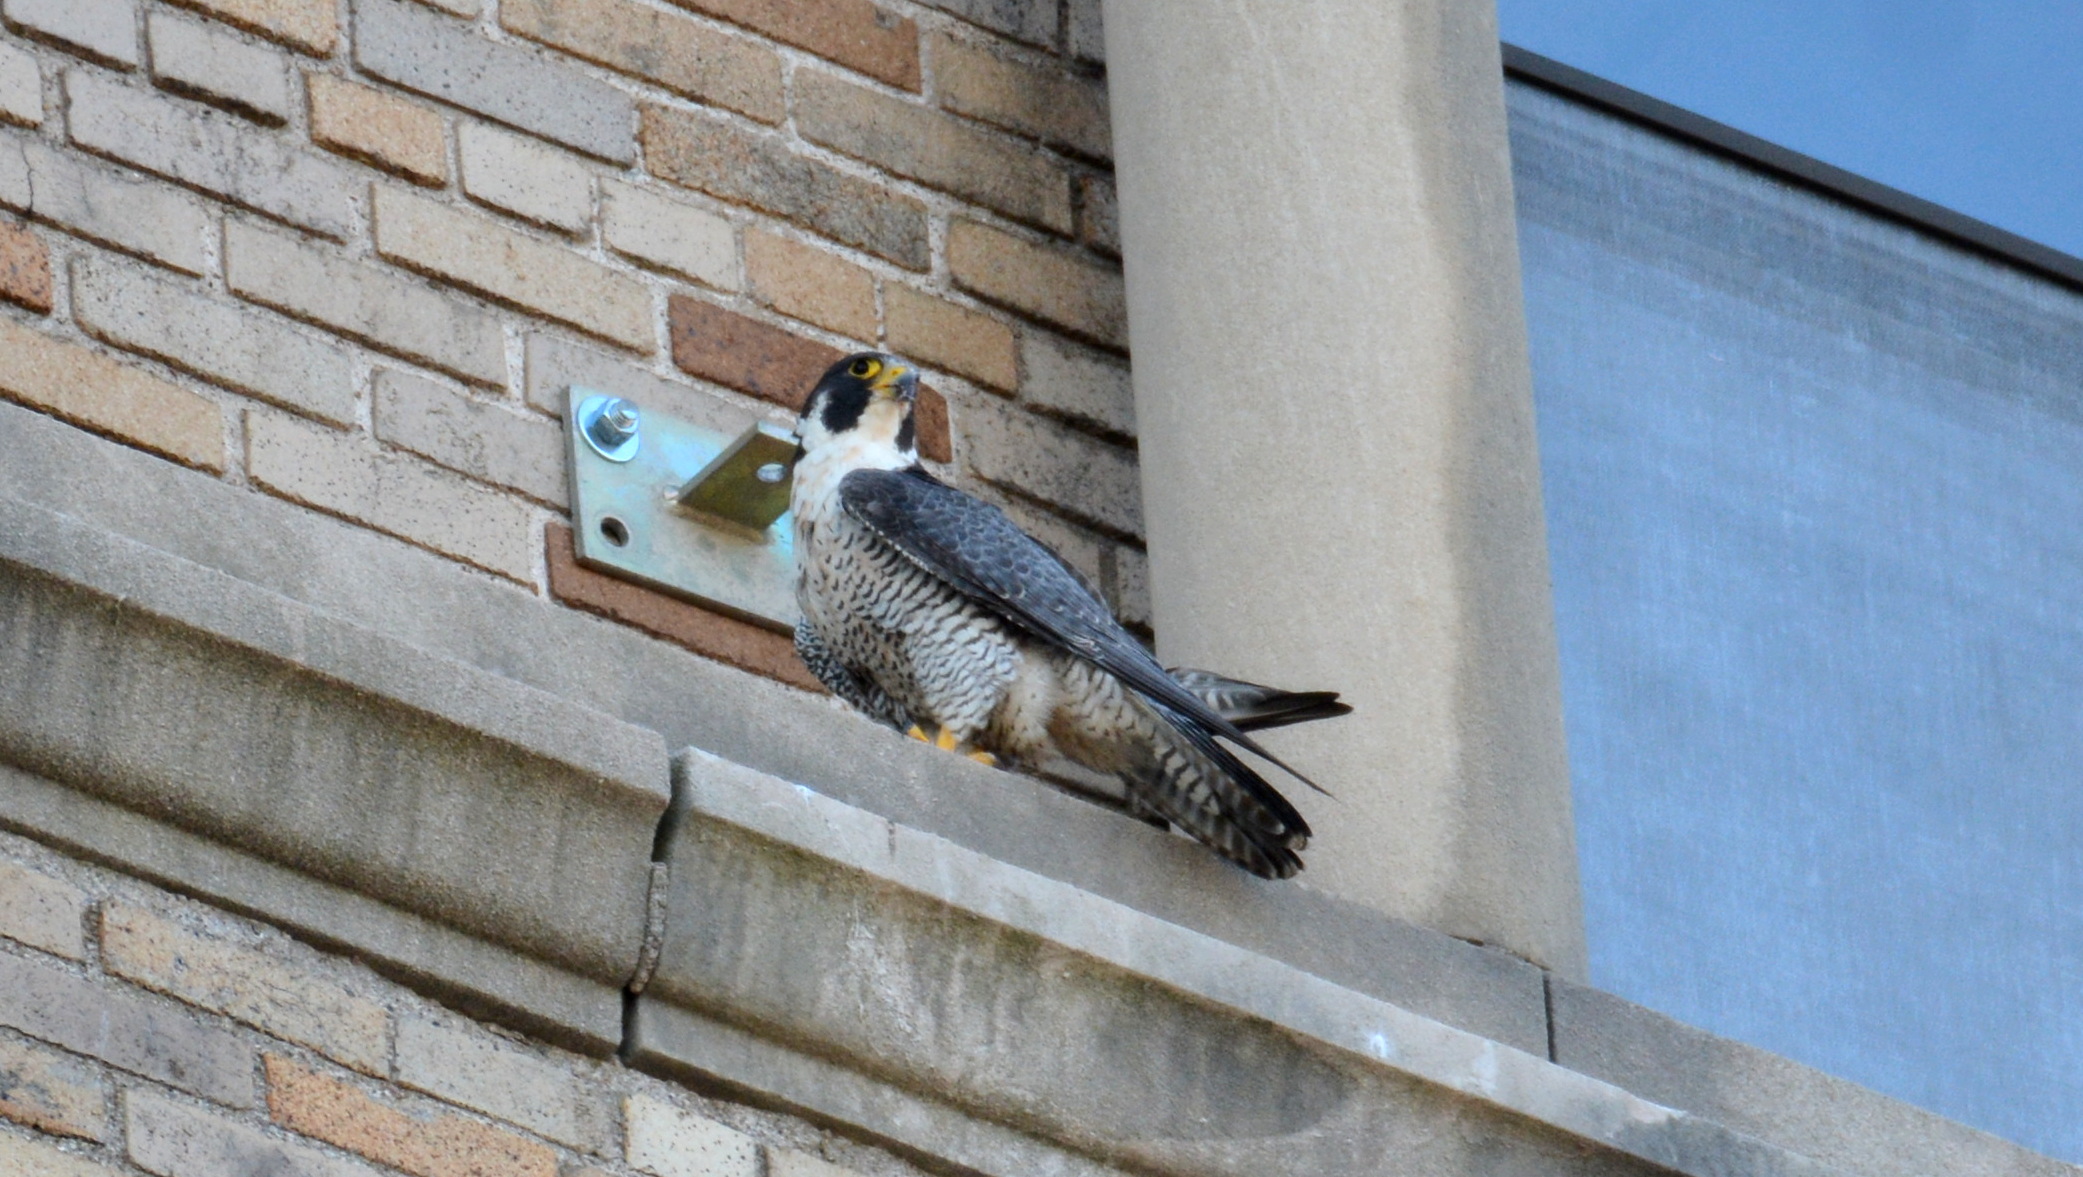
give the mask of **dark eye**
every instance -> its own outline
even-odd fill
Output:
[[[848,370],[851,375],[860,378],[872,377],[878,370],[880,366],[876,360],[863,358],[855,361],[851,364]]]

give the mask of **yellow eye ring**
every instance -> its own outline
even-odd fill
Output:
[[[855,361],[849,368],[849,373],[858,378],[871,378],[880,370],[880,364],[875,360],[863,358]]]

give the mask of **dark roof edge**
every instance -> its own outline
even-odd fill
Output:
[[[1795,183],[2083,291],[2083,258],[2077,257],[1831,165],[1509,43],[1502,44],[1505,75],[1585,103],[1771,173]]]

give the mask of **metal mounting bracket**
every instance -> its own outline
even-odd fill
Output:
[[[684,597],[783,632],[793,630],[797,612],[793,594],[793,526],[787,508],[795,441],[787,431],[766,422],[753,422],[735,437],[594,388],[570,386],[566,414],[574,528],[580,564]]]

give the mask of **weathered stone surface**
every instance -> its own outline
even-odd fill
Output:
[[[1011,390],[1019,384],[1016,337],[1012,329],[999,320],[910,287],[893,284],[885,286],[885,311],[888,346],[895,352],[953,371],[1001,390]]]
[[[636,260],[729,292],[740,288],[735,230],[727,219],[717,214],[610,177],[602,184],[602,233],[608,248]]]
[[[415,452],[460,473],[520,491],[548,505],[563,506],[568,495],[562,432],[555,423],[472,398],[419,377],[383,368],[375,374],[374,428],[379,439]]]
[[[334,1157],[314,1147],[269,1136],[246,1124],[175,1102],[148,1091],[135,1090],[125,1096],[126,1137],[131,1161],[151,1172],[169,1177],[224,1177],[228,1174],[267,1174],[271,1177],[382,1177],[370,1166]]]
[[[780,138],[752,133],[707,114],[648,105],[642,111],[641,132],[648,168],[662,178],[789,219],[828,236],[916,270],[925,270],[930,262],[925,209],[921,203],[787,149]]]
[[[958,221],[950,227],[947,247],[949,265],[957,284],[985,299],[1018,310],[1105,345],[1124,349],[1128,343],[1125,295],[1119,270],[1057,248],[1035,243],[975,222]]]
[[[350,236],[357,224],[353,203],[360,184],[334,161],[300,149],[245,120],[122,85],[91,73],[75,70],[65,76],[70,109],[69,126],[74,142],[175,180],[214,192],[229,200],[330,237]]]
[[[0,1115],[48,1133],[97,1140],[106,1139],[109,1086],[96,1068],[68,1055],[31,1042],[0,1039]],[[10,1170],[0,1163],[0,1172],[42,1173],[39,1169]],[[0,1150],[0,1162],[5,1160],[5,1152]]]
[[[1089,156],[1104,158],[1112,151],[1104,81],[1064,71],[1060,63],[1041,65],[1002,56],[984,45],[942,33],[931,38],[937,98],[949,110],[1060,145]]]
[[[283,1039],[305,1045],[359,1070],[381,1075],[388,1067],[390,1016],[381,1005],[350,992],[315,971],[298,968],[264,951],[203,933],[133,904],[115,903],[102,910],[101,938],[104,966],[111,972],[199,1007],[233,1017]]]
[[[1088,174],[1079,177],[1079,241],[1117,259],[1121,253],[1118,205],[1115,185],[1109,177]]]
[[[0,205],[55,223],[87,237],[189,273],[201,274],[205,265],[204,240],[211,220],[200,200],[173,188],[50,146],[24,133],[0,131]]]
[[[140,61],[136,32],[136,8],[134,0],[9,0],[4,9],[8,22],[74,49],[93,59],[125,67],[135,67]]]
[[[635,75],[702,102],[735,110],[764,123],[779,123],[785,114],[781,61],[777,54],[745,38],[729,35],[675,13],[626,0],[511,0],[501,5],[501,23],[506,29],[616,70]]]
[[[292,102],[287,57],[278,50],[253,44],[211,24],[155,9],[147,13],[147,35],[154,75],[164,87],[231,107],[271,125],[280,125],[289,118]]]
[[[311,135],[317,144],[427,185],[445,184],[448,174],[448,160],[443,118],[437,113],[379,90],[327,74],[313,72],[306,75]]]
[[[376,246],[384,256],[436,277],[569,324],[586,332],[637,350],[649,350],[655,342],[652,296],[643,284],[568,249],[537,240],[489,220],[409,192],[379,187],[374,201]]]
[[[1133,393],[1128,369],[1113,358],[1072,344],[1045,333],[1029,331],[1021,341],[1021,357],[1024,374],[1019,397],[1025,403],[1071,419],[1090,422],[1110,432],[1132,437],[1136,431]]]
[[[1101,0],[1069,0],[1067,11],[1067,38],[1072,54],[1083,61],[1104,62],[1106,58],[1104,35],[1103,8]]]
[[[62,803],[27,784],[0,790],[9,805],[34,805],[46,821],[109,826],[109,820],[83,811],[88,797],[145,807],[167,836],[184,831],[239,847],[201,877],[207,894],[234,883],[262,911],[289,906],[293,924],[316,922],[334,936],[389,924],[388,955],[405,963],[469,964],[454,930],[596,985],[609,1045],[618,1019],[616,992],[634,970],[647,912],[650,840],[666,794],[658,735],[443,658],[126,540],[91,541],[74,521],[12,503],[0,551],[0,607],[9,639],[0,649],[0,759],[65,782],[84,799]],[[359,903],[392,909],[381,917],[331,898],[317,904],[298,874],[359,893]],[[512,992],[528,973],[503,976],[447,975],[451,988]],[[289,890],[270,899],[243,890],[257,865],[281,866],[269,885]],[[159,871],[195,870],[194,849],[153,849]],[[409,926],[415,916],[448,925],[444,936]],[[592,1025],[564,1026],[562,1037],[587,1042]],[[115,827],[106,841],[131,846],[135,835]],[[13,570],[26,566],[90,590]],[[170,745],[165,730],[189,735]]]
[[[1875,1177],[1905,1173],[2002,1174],[2018,1177],[2075,1177],[2077,1170],[2020,1146],[1749,1045],[1723,1038],[1589,987],[1554,978],[1550,983],[1556,1062],[1665,1105],[1707,1118],[1850,1173]]]
[[[569,66],[517,46],[492,42],[467,25],[405,0],[358,0],[355,9],[355,59],[363,69],[395,83],[619,164],[634,162],[632,102],[626,94]]]
[[[467,482],[418,459],[381,450],[364,440],[274,414],[248,413],[248,474],[255,484],[287,498],[354,519],[372,528],[428,547],[489,571],[523,582],[531,576],[533,515],[527,504],[486,487]]]
[[[916,23],[868,0],[823,0],[811,5],[790,0],[678,0],[684,6],[730,21],[904,89],[916,91],[920,88],[919,34]]]
[[[1047,46],[1055,43],[1057,28],[1057,5],[1046,0],[923,0],[930,7],[940,9],[982,27],[1037,45]]]
[[[67,343],[10,320],[0,319],[0,394],[169,457],[214,471],[222,471],[226,460],[223,417],[215,402],[74,344]]]
[[[767,1177],[858,1177],[854,1170],[848,1169],[795,1149],[771,1149],[767,1151]]]
[[[48,248],[34,231],[20,224],[0,222],[0,298],[41,314],[50,312],[53,302],[53,282]]]
[[[220,19],[321,56],[330,55],[337,41],[336,7],[332,0],[177,0],[184,6],[207,12]]]
[[[84,958],[87,896],[64,881],[0,862],[0,936],[74,961]]]
[[[29,126],[40,126],[44,117],[41,70],[36,56],[30,51],[12,43],[0,44],[0,119]]]
[[[756,299],[778,311],[865,342],[873,341],[878,336],[874,277],[867,271],[816,246],[760,230],[749,230],[745,242],[745,263],[748,287]]]
[[[255,1102],[253,1053],[231,1033],[213,1026],[169,1000],[108,986],[89,986],[72,972],[17,956],[0,955],[0,1023],[78,1054],[90,1055],[117,1067],[233,1107],[252,1107]]]
[[[346,348],[266,312],[210,294],[199,287],[162,278],[144,268],[80,259],[73,266],[75,315],[87,331],[111,343],[146,354],[273,403],[343,425],[353,420],[356,404],[354,361]]]
[[[610,1101],[568,1064],[448,1020],[415,1015],[400,1019],[397,1036],[395,1078],[406,1085],[516,1125],[584,1152],[608,1152],[615,1119]]]
[[[338,257],[289,236],[235,221],[226,226],[226,277],[232,290],[246,298],[360,340],[380,350],[423,362],[481,384],[502,384],[506,374],[504,335],[497,318],[479,307],[435,293],[426,283],[390,268]]]
[[[801,70],[793,76],[795,125],[803,137],[1019,219],[1067,234],[1073,225],[1068,171],[1054,158],[918,102],[906,101],[817,71]]]
[[[450,1114],[421,1119],[371,1097],[351,1085],[316,1072],[283,1057],[271,1055],[266,1060],[269,1112],[277,1124],[419,1177],[557,1177],[557,1158],[551,1149],[513,1133]]]
[[[593,215],[592,175],[579,159],[534,139],[486,124],[467,122],[460,127],[458,148],[462,186],[469,195],[487,205],[572,234],[589,225]]]
[[[761,1147],[748,1136],[725,1125],[645,1095],[635,1095],[625,1100],[624,1113],[627,1126],[626,1158],[632,1166],[658,1177],[761,1177]]]

